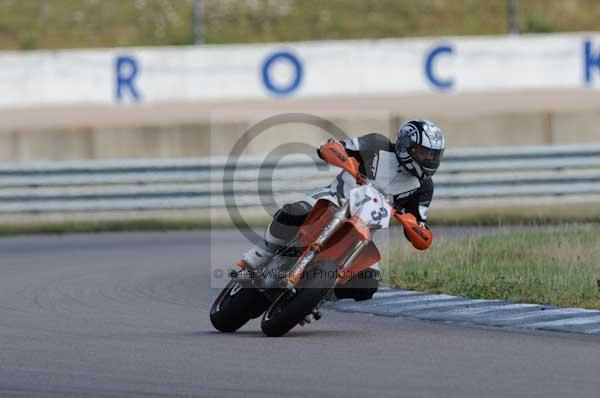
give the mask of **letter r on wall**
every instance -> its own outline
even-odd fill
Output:
[[[116,83],[115,98],[117,102],[122,102],[125,98],[125,92],[128,91],[131,97],[134,102],[139,102],[141,98],[140,94],[136,87],[135,82],[139,70],[137,60],[130,56],[123,55],[117,57],[115,63],[115,76],[116,78],[115,85]]]

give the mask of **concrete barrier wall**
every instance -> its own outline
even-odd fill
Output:
[[[227,154],[248,128],[269,115],[291,112],[322,114],[352,136],[378,131],[392,135],[404,119],[428,117],[436,121],[445,129],[450,147],[600,143],[600,33],[578,33],[570,34],[329,42],[166,48],[143,48],[17,53],[0,53],[0,161],[19,161],[185,157]],[[328,135],[319,128],[295,124],[278,127],[247,144],[247,153],[262,153],[294,139],[314,146]]]
[[[471,37],[306,42],[251,45],[219,45],[187,47],[119,48],[112,49],[19,52],[0,52],[0,107],[12,108],[45,105],[144,103],[281,99],[289,98],[302,99],[344,96],[399,95],[444,92],[458,93],[549,89],[600,88],[600,33],[571,33],[565,34]]]
[[[53,160],[117,159],[121,158],[158,158],[227,155],[248,129],[261,119],[277,113],[252,112],[246,111],[213,112],[217,117],[211,121],[210,114],[196,120],[174,119],[168,122],[153,121],[149,124],[136,120],[110,124],[111,114],[109,110],[98,125],[89,122],[48,127],[30,126],[12,127],[0,129],[0,162],[21,162]],[[561,111],[550,109],[544,111],[471,113],[466,106],[464,112],[450,115],[442,112],[429,111],[404,113],[396,111],[311,111],[336,124],[349,136],[356,136],[375,131],[393,136],[399,125],[409,117],[429,117],[442,126],[448,138],[448,145],[453,148],[487,146],[507,146],[600,143],[600,109],[569,110]],[[250,142],[244,142],[246,154],[263,154],[285,143],[300,142],[310,145],[316,145],[328,137],[327,129],[296,123],[273,127]]]

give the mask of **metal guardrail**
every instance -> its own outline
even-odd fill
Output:
[[[327,185],[339,170],[308,156],[296,155],[282,158],[278,161],[256,157],[244,157],[239,159],[236,171],[232,174],[225,171],[227,160],[223,157],[197,159],[101,161],[32,163],[28,164],[0,164],[0,214],[34,214],[50,212],[82,212],[130,210],[203,209],[225,208],[225,199],[234,197],[238,207],[249,207],[270,204],[298,199],[318,187]],[[477,200],[490,203],[505,199],[520,204],[527,198],[539,200],[553,198],[562,201],[579,200],[588,197],[598,200],[600,193],[600,145],[575,146],[528,147],[454,150],[447,153],[442,166],[434,178],[436,185],[435,195],[436,201],[455,203]]]

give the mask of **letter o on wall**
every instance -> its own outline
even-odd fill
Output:
[[[293,92],[298,88],[302,81],[303,75],[303,67],[299,59],[292,53],[285,51],[270,54],[265,60],[262,67],[262,76],[263,82],[268,91],[276,95],[282,96],[291,94]],[[287,85],[275,85],[271,77],[270,72],[273,66],[279,62],[288,62],[293,68],[293,77]]]

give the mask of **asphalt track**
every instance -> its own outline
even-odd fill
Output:
[[[319,323],[295,330],[286,337],[275,339],[263,338],[256,321],[234,335],[216,333],[209,324],[208,311],[217,290],[210,288],[210,259],[225,262],[236,257],[246,244],[237,232],[228,231],[204,232],[179,233],[112,234],[0,239],[0,396],[15,397],[156,397],[161,396],[326,397],[383,396],[406,397],[600,397],[600,338],[582,335],[501,330],[329,311]]]

